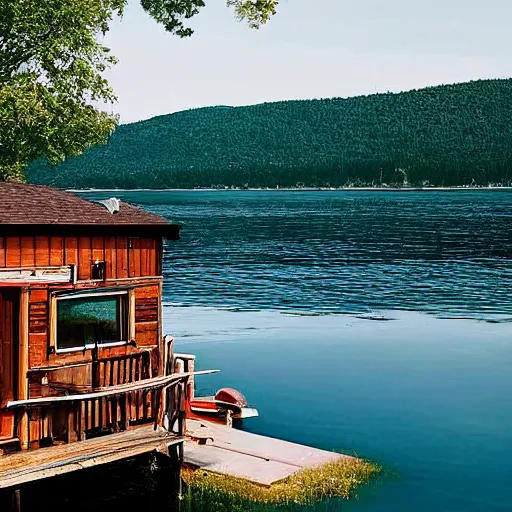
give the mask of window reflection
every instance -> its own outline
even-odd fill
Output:
[[[126,341],[127,307],[127,295],[111,295],[58,299],[57,304],[57,349],[83,348],[87,345],[98,343],[102,344]]]

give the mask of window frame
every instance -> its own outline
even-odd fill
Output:
[[[102,291],[96,290],[52,295],[51,308],[51,327],[50,346],[53,353],[58,354],[63,354],[77,352],[83,352],[94,349],[97,345],[99,349],[114,347],[125,346],[131,342],[135,336],[135,295],[133,289],[124,289],[120,290],[114,290]],[[81,346],[66,348],[58,348],[58,301],[99,297],[115,297],[117,296],[125,296],[126,312],[122,320],[125,325],[126,335],[127,339],[108,343],[101,343],[85,344]]]

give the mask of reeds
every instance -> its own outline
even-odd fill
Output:
[[[188,468],[182,469],[182,476],[193,498],[202,497],[211,500],[213,497],[218,504],[223,501],[228,502],[236,501],[257,504],[270,505],[274,507],[290,505],[309,505],[332,498],[338,498],[349,499],[356,496],[358,489],[372,481],[382,470],[379,466],[370,462],[359,459],[341,459],[315,468],[302,470],[282,481],[267,487],[254,484],[243,479],[202,470],[195,470]]]

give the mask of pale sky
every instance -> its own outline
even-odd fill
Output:
[[[120,98],[114,109],[125,123],[196,107],[219,105],[243,105],[280,100],[343,97],[379,92],[408,90],[431,85],[460,82],[483,78],[512,77],[512,0],[286,0],[281,0],[277,16],[266,26],[257,31],[235,21],[224,0],[207,0],[207,6],[190,24],[197,31],[192,38],[181,39],[169,34],[143,11],[136,0],[131,0],[123,21],[114,23],[104,42],[121,61],[106,75]]]

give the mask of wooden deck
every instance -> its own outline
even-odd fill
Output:
[[[269,486],[288,477],[304,468],[310,468],[343,458],[352,458],[352,457],[305,446],[259,435],[206,422],[187,420],[187,438],[184,449],[184,463],[192,466],[214,472],[241,478],[260,485]]]
[[[183,442],[183,439],[169,433],[162,429],[155,430],[152,425],[119,433],[78,442],[6,455],[0,457],[0,490],[19,486],[33,481],[51,477],[95,466],[109,463],[156,451],[168,454],[169,447]]]

